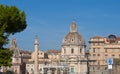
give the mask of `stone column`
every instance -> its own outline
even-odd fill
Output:
[[[44,74],[44,69],[42,68],[41,74]]]
[[[47,72],[48,74],[52,74],[51,73],[50,67]]]
[[[55,69],[55,74],[57,74],[58,70],[58,68]]]
[[[38,42],[38,38],[36,37],[34,45],[35,54],[33,55],[35,56],[34,63],[34,74],[38,74],[38,65],[39,67],[38,60],[38,46],[39,46]]]
[[[63,74],[63,70],[59,71],[62,73],[59,74]]]

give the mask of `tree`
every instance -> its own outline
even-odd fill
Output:
[[[15,33],[23,31],[27,26],[26,21],[26,16],[24,11],[20,11],[16,6],[14,6],[0,5],[0,66],[10,66],[11,58],[12,55],[11,54],[9,55],[7,54],[12,53],[11,51],[5,48],[4,49],[4,45],[8,44],[9,39],[8,38],[9,36],[15,34]]]
[[[27,26],[26,21],[26,17],[24,12],[23,11],[21,12],[17,7],[13,6],[8,6],[0,5],[0,48],[3,48],[3,44],[4,45],[8,43],[8,38],[10,34],[15,34],[16,32],[20,32],[24,30],[26,27]]]
[[[5,50],[0,50],[0,66],[11,66],[11,62],[12,58],[11,60],[12,53],[13,52],[8,50],[10,49],[3,49]]]
[[[7,70],[5,74],[15,74],[13,71]]]

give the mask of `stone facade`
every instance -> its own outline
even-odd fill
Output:
[[[115,35],[110,35],[107,37],[101,37],[99,36],[91,37],[89,43],[89,52],[90,54],[89,59],[94,60],[96,60],[96,62],[92,62],[90,63],[91,67],[90,66],[91,72],[91,74],[99,74],[97,73],[102,74],[109,74],[108,67],[108,65],[107,60],[109,59],[113,59],[113,64],[115,64],[114,59],[120,59],[120,37],[116,37]],[[113,69],[115,66],[116,65],[113,65]],[[111,73],[114,74],[116,73]]]
[[[98,36],[90,38],[89,45],[90,57],[89,55],[90,59],[93,59],[98,60],[93,64],[96,65],[107,65],[107,59],[110,58],[120,58],[120,38],[115,36],[116,35],[110,35],[107,37],[100,37]]]

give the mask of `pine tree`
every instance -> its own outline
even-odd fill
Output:
[[[20,11],[16,6],[14,6],[0,5],[0,66],[11,66],[11,62],[12,50],[11,52],[8,48],[4,48],[5,45],[8,44],[9,39],[8,38],[9,36],[15,34],[15,33],[23,31],[25,29],[26,29],[27,26],[26,21],[26,16],[24,11]]]

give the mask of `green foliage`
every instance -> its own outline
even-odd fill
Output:
[[[13,71],[7,70],[5,74],[15,74]]]
[[[12,61],[11,57],[13,53],[13,52],[8,49],[1,49],[0,52],[0,66],[11,66],[12,65],[11,62]]]
[[[0,66],[11,66],[11,59],[12,61],[11,57],[12,55],[12,51],[8,50],[10,49],[5,49],[4,46],[5,45],[7,44],[9,40],[8,41],[8,37],[12,34],[16,34],[15,33],[23,31],[27,26],[26,21],[26,16],[24,12],[19,10],[17,7],[13,6],[1,5],[0,3]]]
[[[3,44],[4,45],[8,43],[8,38],[10,34],[15,34],[15,33],[23,31],[27,26],[26,21],[26,16],[24,12],[19,10],[18,8],[14,6],[10,6],[0,5],[0,48],[3,48]]]

